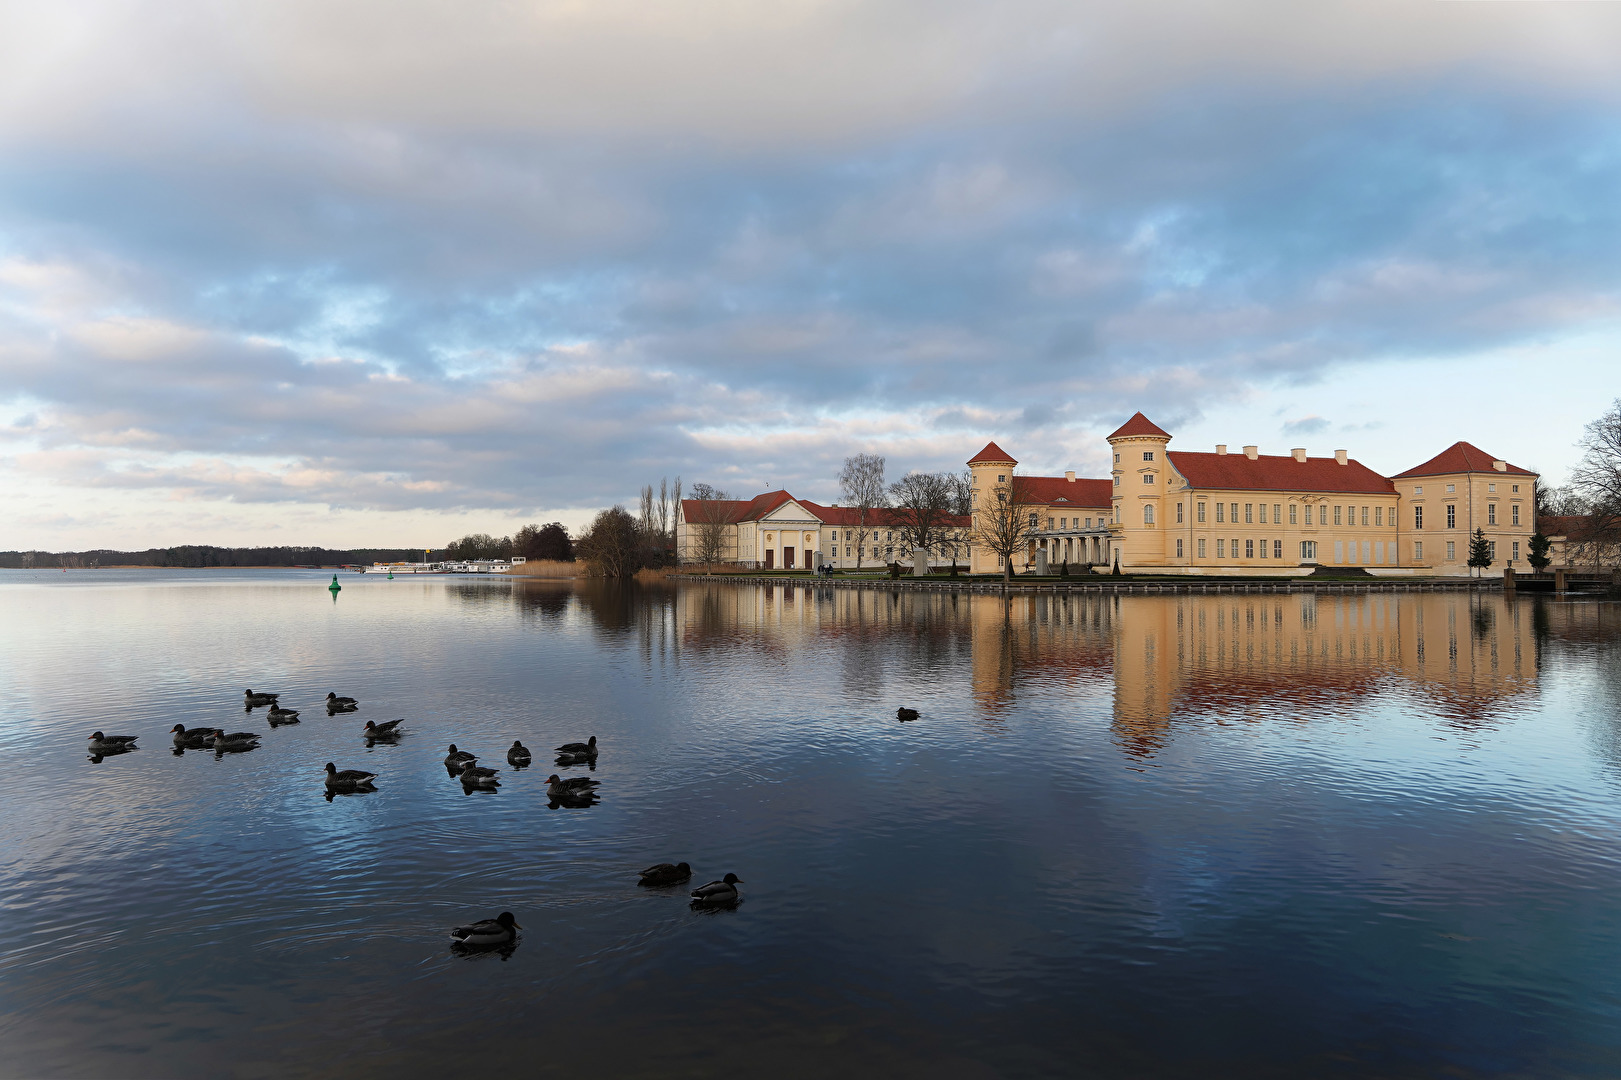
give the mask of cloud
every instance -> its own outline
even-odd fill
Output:
[[[1285,422],[1282,426],[1282,433],[1287,437],[1304,437],[1320,433],[1329,429],[1333,425],[1326,419],[1317,415],[1312,415]]]
[[[828,496],[840,457],[881,448],[897,467],[955,467],[987,438],[1017,438],[1037,468],[1102,464],[1099,437],[1140,407],[1164,424],[1191,421],[1275,384],[1307,387],[1348,367],[1467,355],[1612,325],[1621,307],[1621,146],[1614,118],[1621,75],[1604,50],[1621,10],[1597,5],[1157,5],[792,3],[762,7],[529,4],[458,10],[418,3],[327,5],[9,8],[0,25],[0,402],[17,421],[0,430],[0,463],[60,486],[64,508],[83,521],[74,491],[161,491],[191,502],[348,508],[381,516],[601,507],[663,473]],[[1315,412],[1283,425],[1290,436],[1325,430]]]

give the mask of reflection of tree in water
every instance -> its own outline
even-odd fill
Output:
[[[1621,605],[1603,600],[1556,600],[1537,598],[1534,624],[1542,638],[1542,660],[1551,670],[1570,669],[1592,672],[1596,707],[1585,711],[1584,717],[1587,736],[1594,752],[1613,773],[1621,773]]]
[[[536,618],[543,623],[553,623],[559,621],[566,612],[573,594],[573,581],[551,580],[514,581],[512,592],[521,612],[527,617]]]

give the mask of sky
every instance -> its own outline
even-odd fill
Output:
[[[1108,474],[1106,435],[1138,409],[1174,434],[1173,450],[1256,443],[1264,454],[1343,449],[1388,476],[1464,439],[1559,484],[1577,457],[1580,432],[1621,390],[1621,5],[1524,2],[1136,2],[475,2],[282,0],[0,3],[0,549],[141,548],[179,543],[439,546],[460,535],[559,519],[573,528],[662,478],[707,482],[742,497],[778,487],[829,502],[845,455],[883,453],[891,474],[957,467],[993,438],[1033,473]]]

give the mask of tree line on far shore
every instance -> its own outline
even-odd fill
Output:
[[[469,534],[448,544],[432,561],[508,560],[514,557],[536,560],[571,562],[576,559],[574,542],[565,526],[556,521],[545,525],[527,524],[510,537],[494,537],[485,533]]]

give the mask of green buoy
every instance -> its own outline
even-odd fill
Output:
[[[333,579],[329,587],[329,589],[334,595],[341,590],[341,586],[338,581],[338,577],[335,573]]]
[[[387,575],[387,580],[393,580],[393,575],[391,569],[390,569]]]

